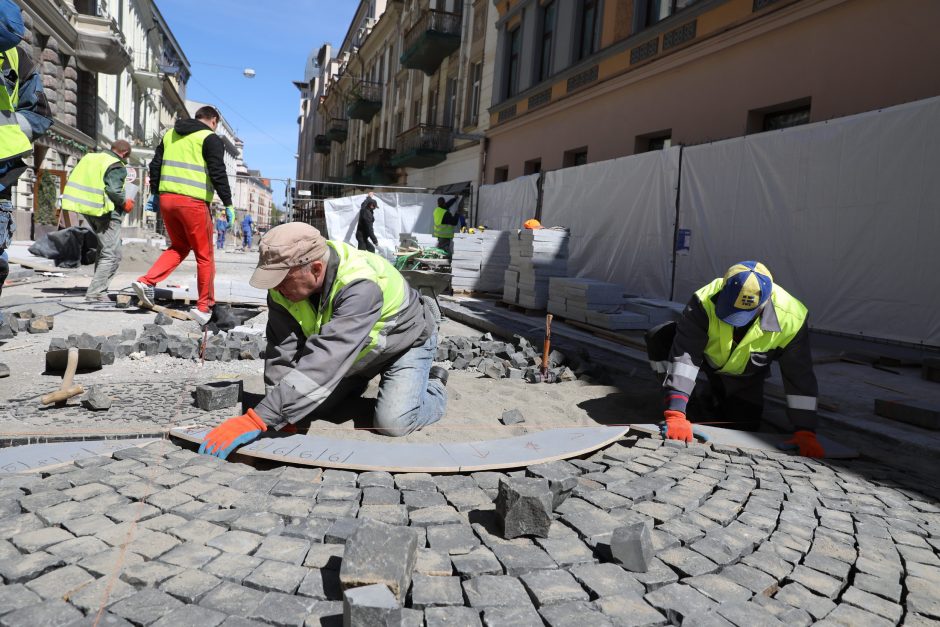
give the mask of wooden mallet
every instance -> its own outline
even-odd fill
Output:
[[[43,406],[65,401],[73,397],[84,393],[84,388],[80,385],[73,385],[73,379],[78,366],[79,356],[79,348],[72,347],[68,349],[67,364],[65,372],[61,386],[59,390],[45,395],[41,397],[40,401]]]

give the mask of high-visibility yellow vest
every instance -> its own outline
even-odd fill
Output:
[[[447,209],[440,207],[436,207],[434,211],[434,225],[433,234],[438,238],[454,238],[454,225],[447,225],[443,223],[444,216],[448,213]]]
[[[406,305],[407,285],[403,277],[387,260],[376,254],[358,250],[344,243],[328,241],[328,245],[339,255],[339,262],[335,279],[328,295],[321,295],[320,306],[316,310],[308,298],[298,302],[291,302],[275,289],[270,289],[269,294],[273,300],[283,306],[300,325],[305,338],[317,334],[332,319],[334,298],[346,285],[359,280],[368,280],[377,284],[382,291],[383,303],[380,317],[371,330],[369,343],[357,356],[355,361],[358,361],[377,348],[381,348],[384,344],[383,330],[389,322],[393,321]]]
[[[695,292],[708,316],[708,339],[704,355],[712,366],[720,373],[738,376],[744,372],[752,353],[766,353],[775,349],[785,348],[793,339],[803,325],[807,314],[807,309],[802,303],[779,286],[774,284],[770,301],[775,310],[780,328],[779,332],[763,331],[759,319],[751,325],[743,338],[736,346],[732,347],[734,328],[717,317],[712,297],[721,290],[724,280],[719,278]]]
[[[62,195],[62,209],[92,216],[100,216],[111,212],[114,208],[113,203],[105,192],[104,176],[111,166],[122,161],[111,153],[102,152],[100,153],[89,153],[82,157],[70,174]]]
[[[203,143],[208,136],[213,134],[211,130],[205,129],[184,136],[171,129],[163,136],[163,159],[160,174],[159,192],[181,194],[209,202],[213,199],[214,193],[203,154]]]
[[[29,139],[20,127],[15,114],[18,103],[18,96],[19,81],[18,77],[11,94],[4,85],[0,85],[0,160],[5,160],[26,155],[32,151],[32,145]],[[2,53],[2,57],[7,60],[11,69],[19,76],[19,60],[18,51],[15,47]]]

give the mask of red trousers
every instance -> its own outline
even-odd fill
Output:
[[[207,313],[215,303],[214,294],[214,282],[215,272],[213,238],[213,227],[209,208],[206,202],[188,196],[169,193],[160,193],[159,207],[171,244],[170,248],[163,252],[147,273],[137,280],[152,286],[164,280],[178,267],[191,251],[194,253],[197,265],[198,309]]]

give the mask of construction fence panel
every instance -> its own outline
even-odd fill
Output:
[[[508,182],[480,186],[479,191],[479,207],[476,220],[476,224],[495,230],[513,230],[520,229],[525,221],[536,216],[538,197],[538,185],[539,173],[520,177]]]
[[[412,232],[430,234],[433,230],[433,214],[438,196],[433,194],[417,193],[381,192],[374,194],[378,207],[375,211],[374,231],[379,242],[376,250],[391,260],[398,247],[401,233],[408,233]],[[342,241],[354,245],[358,244],[355,235],[361,205],[367,194],[358,194],[353,196],[325,199],[324,206],[328,237],[333,240]]]
[[[564,226],[571,230],[568,267],[571,276],[592,278],[622,284],[630,293],[657,298],[669,298],[672,275],[672,246],[676,214],[675,206],[680,154],[678,147],[544,173],[542,209],[543,226]]]
[[[940,346],[940,248],[937,244],[940,228],[940,97],[844,118],[684,149],[682,164],[679,228],[688,230],[689,249],[677,256],[676,298],[682,300],[737,261],[751,259],[764,261],[778,282],[807,305],[814,328],[851,334]]]

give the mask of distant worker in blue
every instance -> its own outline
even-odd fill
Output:
[[[218,212],[216,221],[215,222],[215,227],[217,235],[217,241],[216,248],[219,250],[224,250],[225,244],[225,239],[229,224],[228,220],[223,212]]]
[[[241,223],[243,247],[243,250],[250,251],[252,242],[253,220],[250,213],[247,212]]]

